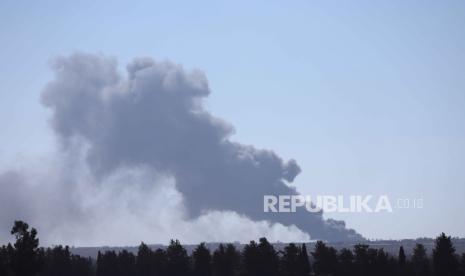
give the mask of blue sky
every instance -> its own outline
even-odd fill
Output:
[[[116,57],[122,67],[134,57],[150,56],[160,60],[168,59],[182,64],[187,68],[199,68],[207,74],[212,91],[206,105],[211,112],[234,125],[236,130],[233,140],[263,148],[272,149],[285,158],[295,158],[303,169],[295,184],[303,194],[387,194],[392,198],[424,198],[424,208],[420,210],[397,210],[391,214],[335,214],[329,216],[345,220],[347,224],[368,238],[394,238],[434,236],[442,231],[455,236],[465,236],[465,200],[465,77],[465,1],[290,1],[147,1],[128,2],[62,1],[1,1],[0,6],[0,126],[0,160],[1,170],[33,157],[44,155],[53,150],[55,141],[47,123],[48,113],[39,103],[40,92],[53,75],[48,64],[54,57],[79,51],[104,54]]]

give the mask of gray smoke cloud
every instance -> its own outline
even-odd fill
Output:
[[[241,220],[263,221],[295,227],[309,234],[313,239],[342,240],[357,240],[363,238],[354,231],[346,228],[344,222],[324,219],[321,213],[312,214],[300,209],[297,213],[263,213],[263,195],[281,195],[298,194],[295,188],[289,185],[302,170],[295,160],[284,161],[275,152],[233,142],[229,139],[234,132],[233,127],[224,121],[211,115],[201,103],[211,93],[205,73],[198,70],[186,71],[182,66],[169,62],[158,62],[148,58],[136,59],[127,66],[127,77],[119,72],[116,60],[100,55],[78,53],[56,59],[53,65],[55,77],[45,88],[42,94],[42,104],[52,111],[51,123],[60,143],[60,149],[67,160],[83,155],[89,175],[83,181],[93,179],[95,186],[118,185],[124,193],[131,193],[132,186],[123,183],[143,182],[146,190],[140,194],[158,196],[164,191],[153,188],[154,182],[141,177],[128,181],[114,181],[115,177],[123,171],[140,170],[170,178],[173,186],[179,194],[178,199],[180,203],[171,208],[182,208],[187,219],[211,223],[220,213],[228,214],[231,220],[236,213]],[[9,183],[23,180],[11,173],[0,177],[0,183],[9,177]],[[77,180],[66,176],[70,186],[82,192]],[[82,216],[86,211],[82,204],[77,206],[76,215]],[[132,206],[143,199],[135,195],[129,205]],[[89,194],[94,188],[86,186]],[[144,208],[145,212],[152,212],[150,208]],[[111,200],[112,196],[107,196],[106,200]]]

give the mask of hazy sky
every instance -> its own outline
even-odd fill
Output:
[[[199,68],[206,73],[212,93],[205,108],[234,125],[236,130],[232,140],[262,148],[272,149],[285,159],[295,158],[303,170],[294,183],[302,194],[359,194],[388,195],[394,200],[398,198],[424,198],[423,210],[396,210],[391,214],[332,214],[327,216],[345,220],[348,226],[369,238],[398,238],[434,236],[442,231],[455,236],[465,236],[465,96],[465,1],[171,1],[163,3],[154,1],[87,1],[1,1],[0,9],[0,171],[13,167],[21,167],[30,160],[46,155],[54,149],[54,138],[47,121],[51,114],[38,101],[45,84],[53,78],[49,63],[51,59],[78,51],[114,56],[122,66],[135,57],[149,56],[159,60],[169,59],[188,68]]]

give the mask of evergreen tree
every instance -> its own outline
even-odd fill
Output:
[[[400,245],[398,257],[398,261],[400,266],[404,266],[406,263],[406,256],[402,245],[401,247]]]
[[[374,266],[374,271],[375,275],[380,276],[385,276],[392,275],[394,271],[390,269],[389,255],[382,249],[378,249],[380,250],[376,250],[376,258]]]
[[[366,271],[368,275],[372,275],[376,273],[377,269],[377,262],[378,250],[377,250],[373,248],[368,248],[367,251],[367,257],[368,261],[366,269]]]
[[[362,244],[358,244],[354,246],[354,257],[355,257],[354,261],[356,273],[356,275],[363,276],[364,276],[368,275],[369,259],[368,252],[369,246],[367,245]]]
[[[212,268],[214,276],[230,276],[234,275],[239,268],[240,258],[240,253],[236,249],[234,245],[230,244],[226,246],[220,244],[218,248],[214,252],[212,258]]]
[[[8,264],[8,260],[6,252],[6,247],[4,246],[3,245],[0,249],[0,275],[6,275],[7,271]]]
[[[314,260],[313,268],[316,275],[332,275],[336,273],[337,261],[337,251],[332,247],[327,247],[323,241],[317,241],[314,252],[312,253]]]
[[[458,268],[458,263],[455,254],[455,249],[452,244],[451,237],[446,235],[443,233],[437,237],[435,243],[435,247],[433,250],[434,275],[441,276],[455,276],[457,272]]]
[[[151,276],[154,274],[154,270],[152,260],[153,251],[145,244],[142,242],[139,247],[137,256],[136,261],[136,270],[138,274],[138,276]],[[98,275],[96,276],[100,276],[102,275]]]
[[[171,240],[170,244],[166,250],[167,262],[167,274],[171,276],[183,276],[189,274],[189,258],[186,251],[182,246],[178,240]]]
[[[29,232],[29,225],[22,221],[15,221],[12,229],[11,234],[15,236],[16,241],[14,244],[14,249],[13,253],[11,257],[11,266],[13,271],[15,275],[22,276],[31,276],[35,275],[40,272],[39,251],[38,247],[39,245],[39,240],[37,237],[37,231],[33,227]]]
[[[0,249],[0,275],[7,275],[9,274],[10,266],[9,254],[8,250],[6,246],[2,246]]]
[[[158,249],[153,253],[152,258],[153,271],[155,276],[159,276],[168,275],[166,274],[167,260],[167,256],[165,250],[161,249]]]
[[[298,274],[304,276],[310,275],[311,270],[309,257],[308,254],[307,249],[305,244],[302,244],[299,254],[299,267]]]
[[[242,256],[243,268],[243,274],[245,275],[256,276],[267,275],[271,276],[275,275],[279,275],[279,258],[273,246],[264,238],[260,238],[258,245],[255,241],[252,241],[247,245],[244,248]]]
[[[239,270],[240,264],[240,257],[241,257],[240,253],[233,244],[227,244],[226,246],[225,253],[226,263],[225,261],[225,266],[230,273],[227,273],[227,275],[232,275],[236,274]]]
[[[97,276],[101,276],[103,275],[102,266],[103,268],[102,263],[102,255],[99,249],[97,256],[96,263],[96,274]]]
[[[284,252],[282,257],[281,260],[281,265],[282,275],[287,276],[297,276],[301,274],[299,274],[300,262],[300,248],[295,245],[294,243],[290,243],[289,245],[284,248]]]
[[[259,248],[259,263],[260,267],[261,275],[267,275],[271,276],[275,275],[279,275],[279,258],[273,246],[268,242],[266,238],[259,238],[258,250]]]
[[[245,246],[242,253],[242,264],[243,274],[246,276],[250,276],[261,275],[260,266],[260,255],[257,243],[254,241],[250,241],[250,243],[246,245]]]
[[[70,275],[72,268],[71,259],[71,255],[68,246],[64,247],[60,245],[53,248],[49,248],[43,253],[42,260],[43,264],[41,276],[53,276]]]
[[[211,256],[210,252],[208,248],[206,248],[205,243],[201,243],[194,251],[192,255],[193,261],[193,275],[198,276],[211,276]]]
[[[133,253],[131,253],[126,250],[122,250],[122,251],[118,253],[117,260],[117,272],[116,276],[134,276],[137,270],[136,269],[136,258]]]
[[[118,256],[116,252],[114,251],[106,251],[103,253],[99,254],[98,259],[99,257],[98,264],[98,275],[96,276],[117,276],[119,271]]]
[[[95,275],[93,267],[91,258],[86,258],[79,256],[75,255],[71,255],[71,273],[66,275],[73,276],[91,276]]]
[[[402,276],[406,276],[407,272],[406,261],[406,256],[404,251],[403,246],[400,246],[398,256],[398,268],[397,275]]]
[[[341,249],[337,257],[338,261],[338,265],[336,275],[343,276],[348,276],[357,275],[355,274],[354,261],[354,255],[351,250],[344,248],[342,249]]]
[[[430,275],[430,266],[425,247],[421,244],[416,244],[415,249],[414,247],[412,258],[412,262],[414,273],[414,275],[419,276],[426,276]]]

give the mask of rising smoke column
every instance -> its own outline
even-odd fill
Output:
[[[263,220],[296,226],[310,234],[312,238],[332,240],[350,240],[362,238],[355,231],[346,229],[343,222],[322,219],[322,214],[312,214],[301,210],[296,213],[277,214],[263,212],[263,195],[280,195],[299,194],[294,188],[288,186],[300,172],[300,168],[294,160],[284,161],[272,151],[259,149],[233,142],[229,139],[234,131],[233,127],[220,119],[213,116],[202,107],[202,100],[211,94],[205,74],[199,70],[186,71],[179,65],[169,62],[157,62],[149,58],[136,59],[127,66],[127,79],[118,72],[116,60],[107,57],[80,53],[57,59],[54,64],[55,78],[47,85],[42,94],[42,103],[53,111],[52,124],[64,151],[71,151],[78,147],[84,148],[88,165],[96,179],[104,179],[119,169],[143,167],[174,177],[177,190],[182,194],[188,217],[195,218],[207,211],[233,211],[255,220]]]

